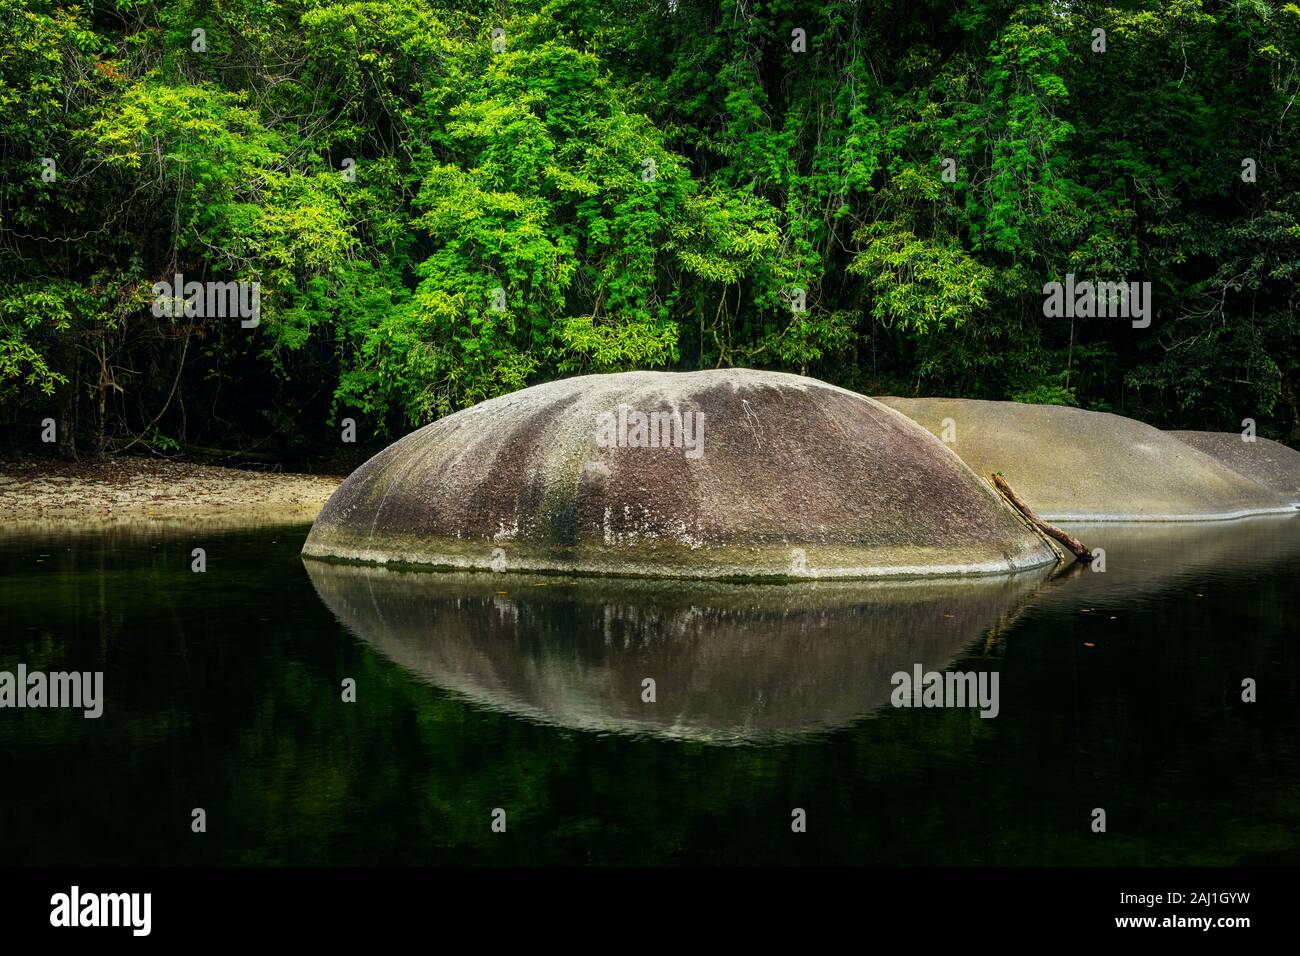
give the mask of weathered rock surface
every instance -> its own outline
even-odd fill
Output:
[[[1242,474],[1293,501],[1300,501],[1300,453],[1280,443],[1258,436],[1251,442],[1243,441],[1242,434],[1235,432],[1171,431],[1170,434]]]
[[[879,399],[941,437],[947,432],[956,437],[949,446],[980,476],[1000,471],[1014,489],[1045,521],[1163,521],[1208,520],[1293,511],[1289,500],[1170,434],[1123,416],[1066,407],[961,399],[888,397]]]
[[[713,578],[891,577],[1006,572],[1056,561],[1057,554],[945,446],[909,419],[873,400],[818,381],[788,374],[731,369],[690,373],[636,372],[573,378],[544,384],[482,403],[428,425],[391,445],[350,475],[323,508],[303,549],[306,556],[386,564],[456,568]],[[634,413],[676,413],[690,424],[703,414],[702,433],[665,430],[656,447],[630,447],[639,437]]]

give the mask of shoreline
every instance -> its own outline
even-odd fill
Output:
[[[69,524],[186,526],[282,524],[311,523],[342,480],[343,476],[249,471],[225,467],[140,458],[113,458],[68,462],[57,459],[27,458],[0,462],[0,508],[6,530]]]

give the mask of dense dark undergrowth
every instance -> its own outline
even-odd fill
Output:
[[[1260,0],[1087,2],[560,0],[491,4],[466,0],[99,0],[70,6],[44,0],[0,0],[0,420],[16,447],[53,437],[62,453],[139,452],[259,463],[338,456],[349,418],[361,450],[461,406],[556,376],[637,368],[764,367],[807,373],[866,393],[944,394],[1070,404],[1119,412],[1165,427],[1239,429],[1248,417],[1269,437],[1299,439],[1297,273],[1300,268],[1300,6]],[[1151,283],[1151,321],[1044,315],[1044,284],[1066,279]],[[157,282],[258,283],[256,323],[171,309]]]

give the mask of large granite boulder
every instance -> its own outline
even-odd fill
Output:
[[[879,399],[943,439],[975,472],[985,476],[1000,471],[1017,494],[1046,521],[1168,521],[1220,519],[1294,511],[1288,499],[1166,432],[1122,416],[1067,407],[963,399],[886,397]]]
[[[1292,501],[1300,501],[1300,452],[1274,441],[1256,436],[1253,441],[1245,441],[1239,432],[1170,431],[1171,435]]]
[[[402,566],[710,578],[859,578],[1000,573],[1054,562],[1058,554],[946,446],[908,418],[873,400],[810,378],[778,373],[732,369],[687,373],[634,372],[571,378],[525,389],[447,416],[402,438],[360,467],[339,487],[319,515],[303,549],[306,556]]]

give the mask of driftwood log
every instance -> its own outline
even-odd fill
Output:
[[[1041,519],[1013,490],[999,471],[991,476],[994,487],[1034,526],[1072,552],[1078,559],[1089,562],[1093,560],[1093,554],[1082,542],[1065,531]]]

